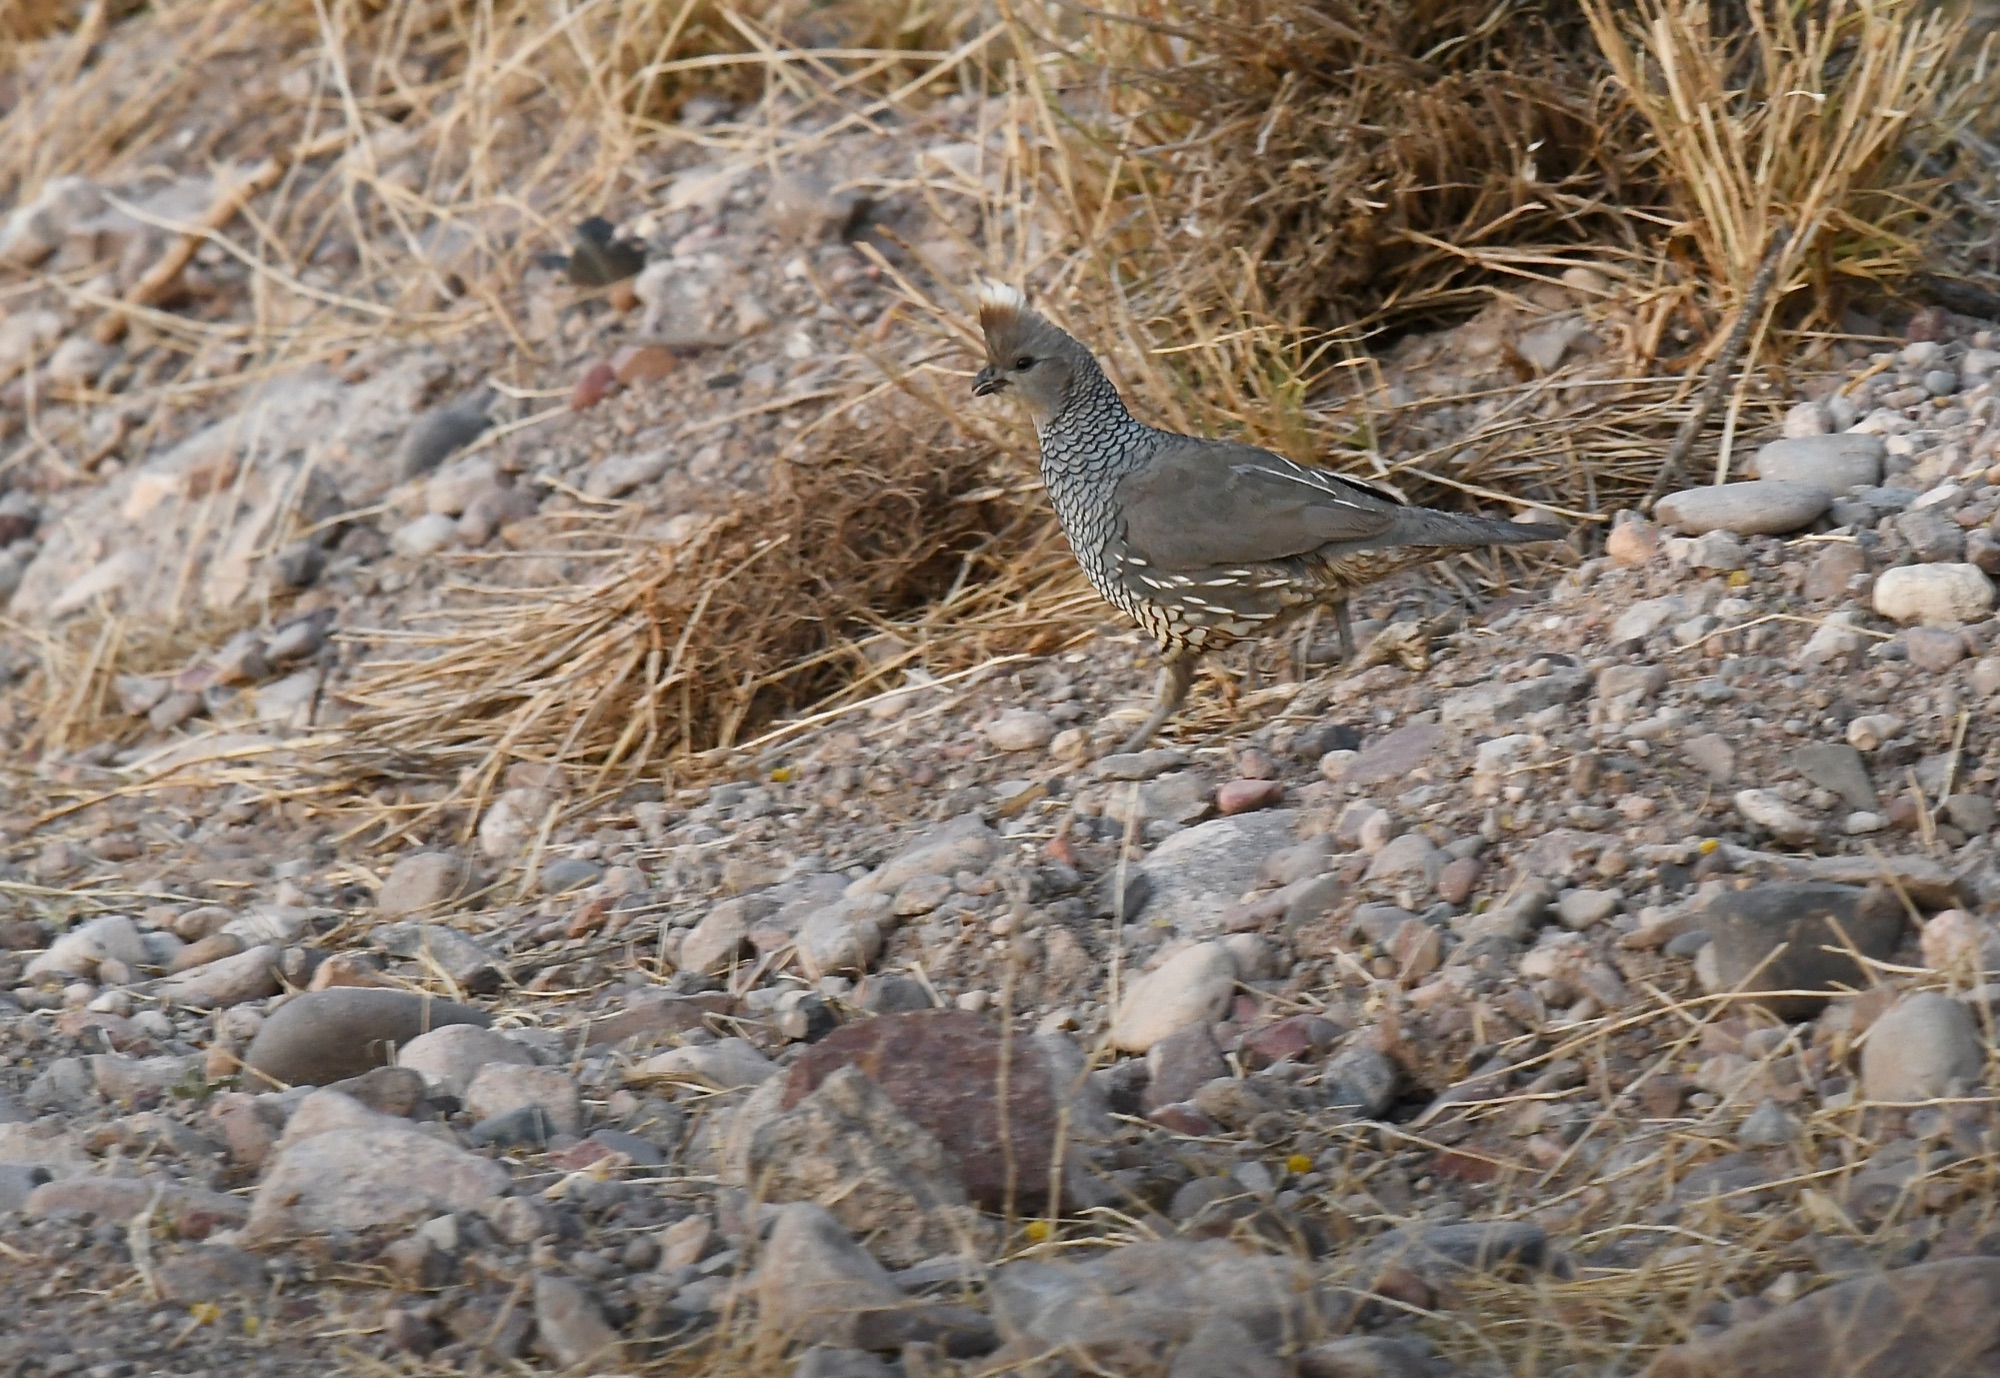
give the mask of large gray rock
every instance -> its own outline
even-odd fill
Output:
[[[1147,919],[1188,937],[1205,938],[1221,932],[1228,908],[1258,883],[1258,866],[1268,853],[1294,842],[1293,827],[1300,815],[1291,810],[1274,809],[1216,819],[1171,835],[1136,870],[1145,877],[1149,896],[1143,911]]]
[[[505,1167],[417,1130],[414,1126],[377,1117],[384,1122],[363,1128],[335,1129],[284,1145],[273,1159],[257,1191],[244,1232],[245,1242],[260,1243],[337,1231],[355,1232],[415,1221],[445,1213],[472,1210],[506,1190],[511,1180]]]
[[[747,1144],[746,1178],[769,1201],[817,1201],[847,1228],[867,1234],[875,1253],[892,1265],[905,1266],[988,1239],[990,1227],[969,1205],[965,1187],[952,1170],[939,1140],[903,1114],[875,1082],[856,1066],[835,1070],[806,1097],[756,1127]]]
[[[1816,1012],[1837,988],[1863,989],[1869,984],[1866,970],[1844,950],[1849,942],[1865,957],[1884,961],[1895,952],[1907,921],[1901,904],[1889,887],[1779,881],[1721,893],[1706,906],[1701,923],[1713,945],[1713,971],[1717,991],[1739,990],[1783,1018],[1805,1018]]]

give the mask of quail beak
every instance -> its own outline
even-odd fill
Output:
[[[994,367],[989,365],[979,371],[975,378],[972,391],[975,396],[982,397],[993,395],[1005,390],[1010,384],[1010,380]]]

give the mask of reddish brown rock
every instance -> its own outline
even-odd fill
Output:
[[[572,390],[569,403],[571,410],[579,412],[592,408],[617,388],[618,379],[612,364],[601,360],[594,363],[579,377]]]
[[[885,1015],[845,1026],[810,1048],[790,1070],[782,1104],[789,1110],[841,1067],[856,1066],[876,1082],[899,1111],[938,1139],[973,1200],[989,1208],[1001,1208],[1007,1193],[1009,1158],[1002,1146],[1002,1041],[999,1030],[982,1017],[967,1012],[934,1010]],[[1005,1080],[1006,1141],[1011,1143],[1015,1208],[1031,1213],[1045,1206],[1060,1105],[1070,1088],[1054,1085],[1056,1070],[1040,1045],[1028,1036],[1012,1038]]]
[[[1267,779],[1241,778],[1227,781],[1216,790],[1216,808],[1222,815],[1235,815],[1273,806],[1283,799],[1284,785],[1277,780]]]

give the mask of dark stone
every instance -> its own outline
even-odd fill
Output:
[[[1166,1037],[1148,1051],[1143,1062],[1151,1074],[1141,1098],[1141,1111],[1147,1112],[1170,1103],[1190,1100],[1201,1086],[1214,1079],[1230,1076],[1230,1070],[1208,1024],[1197,1023]]]
[[[1342,774],[1342,783],[1362,786],[1403,779],[1424,762],[1446,739],[1446,730],[1436,723],[1416,722],[1397,729],[1377,739],[1362,750]]]
[[[1823,743],[1801,746],[1792,753],[1792,764],[1801,776],[1811,783],[1839,794],[1853,809],[1873,811],[1879,807],[1879,801],[1865,762],[1857,749],[1845,743]]]
[[[404,1118],[413,1117],[425,1103],[425,1083],[421,1074],[409,1068],[385,1066],[332,1084],[328,1089],[342,1092],[379,1113]]]
[[[470,1130],[471,1141],[476,1146],[545,1148],[557,1131],[541,1105],[529,1104],[479,1121]]]
[[[1808,992],[1866,988],[1870,981],[1863,966],[1843,949],[1850,941],[1863,956],[1882,961],[1892,956],[1904,932],[1906,917],[1900,902],[1888,887],[1802,882],[1771,882],[1721,894],[1708,905],[1700,924],[1711,936],[1722,990]],[[1753,999],[1783,1018],[1808,1018],[1825,1005],[1826,996],[1788,995]]]
[[[418,1035],[449,1024],[490,1025],[490,1016],[474,1008],[410,992],[380,988],[346,987],[296,995],[266,1020],[244,1056],[244,1067],[264,1081],[278,1085],[328,1085],[392,1063],[396,1049]]]

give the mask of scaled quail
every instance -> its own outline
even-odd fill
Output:
[[[1155,708],[1122,749],[1140,750],[1182,703],[1200,654],[1235,640],[1268,633],[1317,605],[1333,608],[1344,657],[1354,655],[1347,605],[1349,593],[1404,568],[1468,548],[1558,540],[1564,529],[1411,507],[1378,489],[1247,444],[1173,434],[1136,421],[1087,348],[1030,308],[1021,292],[991,284],[980,293],[979,315],[988,357],[972,388],[978,397],[1014,388],[1026,403],[1038,433],[1043,480],[1075,556],[1095,588],[1159,641],[1161,665]]]

